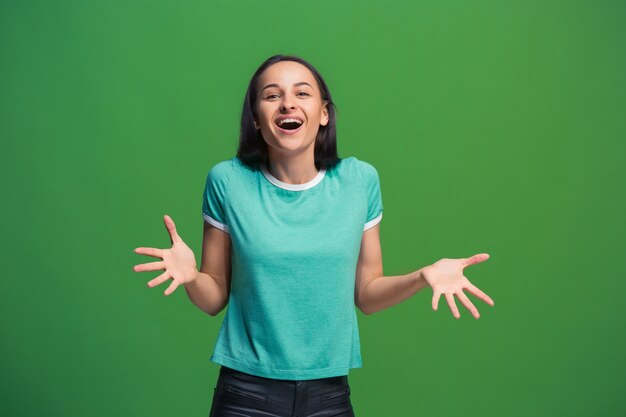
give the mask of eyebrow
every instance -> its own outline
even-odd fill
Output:
[[[279,87],[278,84],[272,83],[273,84],[269,84],[262,88],[264,89],[260,90],[262,91],[268,88],[273,87]],[[295,83],[294,86],[307,85],[312,88],[312,87],[309,83],[305,82],[297,82],[299,83]]]

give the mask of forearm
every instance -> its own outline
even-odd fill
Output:
[[[227,289],[222,288],[210,275],[199,271],[197,279],[184,285],[185,289],[190,300],[200,309],[210,315],[213,316],[217,315],[227,304]]]
[[[381,276],[370,281],[361,292],[360,296],[359,307],[365,314],[371,314],[395,305],[409,298],[428,285],[424,279],[423,272],[423,268],[405,275],[391,276]]]

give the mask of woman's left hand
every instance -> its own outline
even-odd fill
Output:
[[[485,253],[481,253],[468,258],[458,259],[450,259],[444,258],[427,267],[423,271],[424,279],[433,290],[432,306],[433,310],[437,311],[440,295],[444,295],[451,311],[455,318],[460,319],[460,314],[454,299],[454,294],[461,302],[472,314],[477,320],[480,316],[477,309],[468,298],[463,291],[465,289],[488,304],[493,306],[494,302],[490,297],[472,284],[463,274],[464,268],[474,264],[486,261],[490,256]]]

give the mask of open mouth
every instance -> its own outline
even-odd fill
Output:
[[[284,131],[289,132],[295,132],[303,125],[303,121],[299,118],[295,117],[290,117],[286,118],[284,117],[276,120],[275,123],[277,127]]]

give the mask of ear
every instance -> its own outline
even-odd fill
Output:
[[[258,129],[256,130],[260,129],[259,125],[257,123],[256,118],[254,121],[255,129]]]
[[[329,121],[328,102],[326,101],[324,101],[320,123],[320,125],[325,126],[327,125]]]

